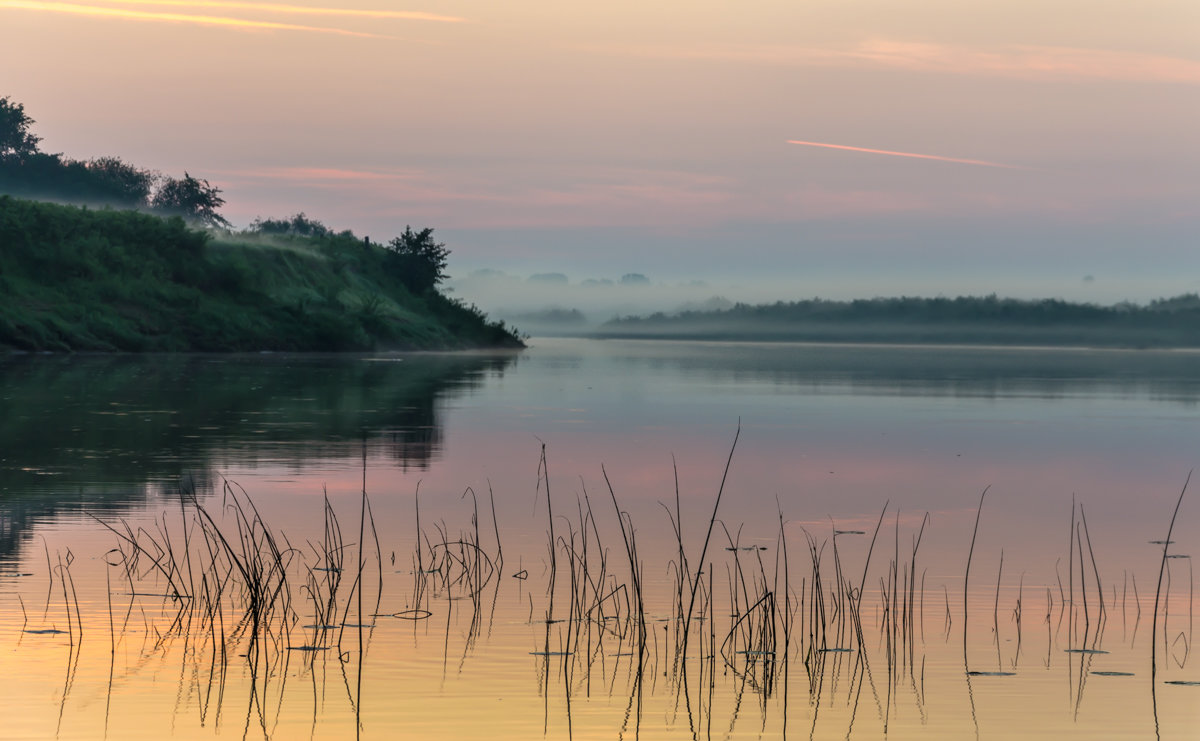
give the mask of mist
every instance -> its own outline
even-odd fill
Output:
[[[1158,275],[1107,277],[1053,274],[1034,276],[1021,272],[985,271],[933,274],[865,274],[860,270],[829,268],[794,277],[735,275],[702,278],[638,273],[566,272],[562,271],[520,272],[483,267],[446,281],[451,295],[478,306],[495,319],[500,319],[531,335],[573,335],[587,333],[616,318],[726,309],[738,303],[755,305],[808,299],[847,300],[905,296],[926,298],[993,295],[1026,300],[1053,299],[1110,306],[1121,303],[1145,304],[1153,300],[1197,291],[1200,281],[1187,275],[1172,280]]]

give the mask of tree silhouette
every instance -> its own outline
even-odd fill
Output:
[[[102,186],[108,198],[123,205],[138,206],[149,205],[152,188],[160,176],[153,172],[139,168],[116,157],[99,157],[88,161],[85,166],[88,172],[94,176],[97,188]]]
[[[32,134],[29,130],[34,121],[25,113],[23,104],[12,102],[9,97],[2,97],[0,101],[0,157],[16,156],[20,158],[38,152],[38,144],[42,138]]]
[[[182,216],[185,220],[197,222],[212,227],[228,228],[232,225],[216,211],[226,202],[220,196],[220,189],[212,185],[206,180],[194,178],[185,172],[184,178],[180,180],[168,178],[154,195],[150,204],[153,209],[169,214]]]
[[[386,246],[390,253],[393,272],[409,290],[415,293],[423,293],[433,288],[447,277],[445,270],[450,252],[443,243],[437,242],[432,238],[433,228],[427,228],[415,233],[410,226],[406,226],[404,233],[399,237],[391,240]]]

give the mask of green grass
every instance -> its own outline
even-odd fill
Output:
[[[211,236],[182,222],[130,211],[98,210],[0,197],[0,348],[33,351],[362,351],[396,349],[448,349],[482,347],[519,347],[521,341],[502,323],[489,322],[479,310],[430,290],[418,296],[408,290],[389,251],[342,234],[314,237]]]

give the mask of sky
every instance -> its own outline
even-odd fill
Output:
[[[383,242],[409,226],[431,226],[452,251],[450,271],[457,278],[486,267],[519,276],[554,271],[577,281],[641,272],[663,286],[700,280],[739,300],[982,293],[1119,302],[1200,290],[1200,4],[1190,0],[1108,1],[775,0],[567,3],[538,0],[368,0],[282,3],[226,0],[0,0],[0,94],[24,104],[45,150],[79,158],[110,155],[179,177],[184,170],[223,189],[224,215],[237,225],[299,212]]]

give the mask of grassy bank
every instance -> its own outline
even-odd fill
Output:
[[[217,235],[188,227],[180,218],[165,219],[132,211],[92,210],[0,196],[0,348],[36,351],[350,351],[521,346],[516,334],[501,323],[490,323],[480,311],[432,290],[415,293],[406,286],[405,264],[395,252],[345,233],[315,236]]]

